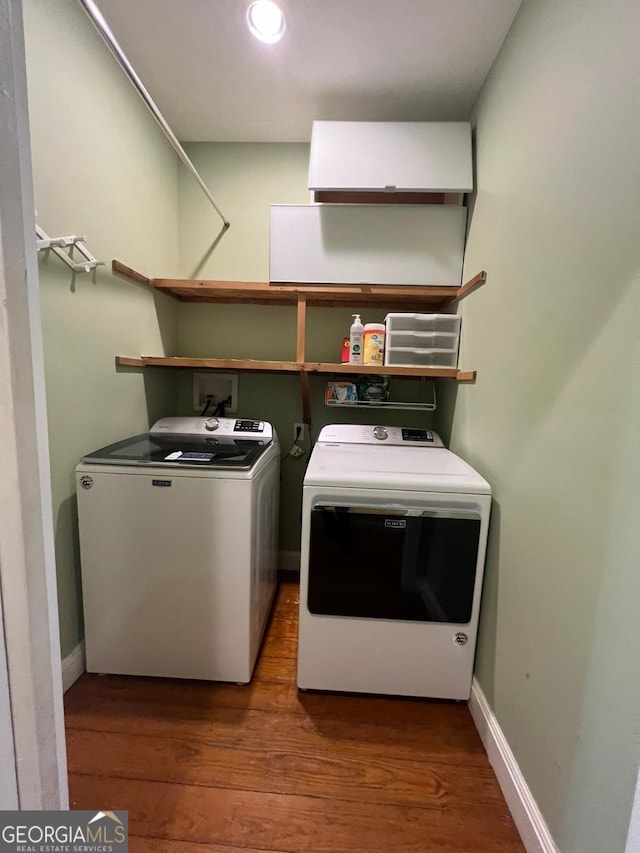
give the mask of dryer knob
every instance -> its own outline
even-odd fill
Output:
[[[204,426],[207,431],[214,431],[218,429],[220,423],[218,418],[212,417],[213,418],[208,418],[205,422]]]
[[[381,426],[376,426],[373,430],[373,435],[376,439],[380,440],[384,440],[388,438],[388,433],[385,427]]]

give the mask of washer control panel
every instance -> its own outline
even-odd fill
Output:
[[[151,434],[195,435],[220,436],[241,437],[247,440],[260,440],[263,444],[274,438],[275,433],[271,424],[267,422],[254,419],[241,419],[209,416],[211,417],[171,417],[163,418],[156,422],[150,430]]]
[[[234,432],[242,432],[263,433],[265,424],[264,422],[244,419],[239,419],[235,421]]]
[[[429,429],[425,429],[379,425],[334,424],[323,427],[318,438],[319,443],[385,445],[419,447],[427,448],[432,447],[441,448],[445,446],[437,433]]]

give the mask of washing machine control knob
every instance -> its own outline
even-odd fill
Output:
[[[208,418],[205,422],[204,426],[207,431],[213,431],[217,430],[220,424],[219,419],[215,417],[211,417],[213,418]]]
[[[376,439],[380,440],[384,440],[388,438],[388,433],[385,427],[381,426],[376,426],[373,430],[373,435]]]

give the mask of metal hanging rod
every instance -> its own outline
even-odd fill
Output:
[[[133,68],[114,36],[104,17],[93,0],[79,0],[94,25],[159,125],[168,140],[184,164],[189,170],[212,205],[222,220],[224,231],[230,227],[230,222],[223,214],[213,198],[208,188],[156,104]]]
[[[55,238],[50,238],[40,226],[36,225],[37,247],[38,251],[52,250],[61,260],[75,272],[90,272],[98,266],[104,266],[106,262],[96,260],[84,243],[86,237],[76,236],[71,236]],[[84,260],[77,263],[73,258],[74,249],[78,251]]]

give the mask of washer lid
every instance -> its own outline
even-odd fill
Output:
[[[85,456],[82,461],[116,466],[125,465],[137,466],[146,465],[180,467],[251,469],[272,443],[270,439],[251,439],[212,434],[202,435],[144,433],[107,446]]]
[[[448,492],[457,493],[491,494],[491,487],[474,469],[450,451],[443,448],[387,445],[353,444],[318,442],[314,447],[304,480],[304,485],[383,489]]]

